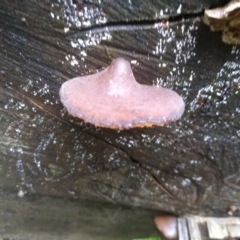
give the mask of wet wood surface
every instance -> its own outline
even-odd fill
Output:
[[[38,194],[42,196],[69,199],[102,201],[170,212],[178,215],[193,214],[203,214],[209,216],[228,216],[230,206],[239,206],[240,192],[239,188],[240,120],[239,90],[240,86],[239,55],[239,47],[226,45],[221,40],[221,33],[212,33],[202,22],[203,10],[212,6],[223,5],[227,1],[154,1],[131,1],[112,3],[108,1],[7,1],[3,0],[0,4],[0,85],[0,128],[1,136],[0,143],[1,179],[0,186],[4,193],[23,193],[28,196]],[[144,128],[121,131],[99,128],[69,116],[60,102],[58,92],[62,83],[68,79],[78,76],[97,72],[107,66],[118,55],[131,61],[135,76],[140,83],[170,87],[182,95],[186,103],[186,111],[182,118],[177,122],[160,127]],[[238,209],[232,215],[239,215]]]
[[[238,239],[240,236],[240,221],[239,217],[233,217],[221,218],[193,216],[186,216],[188,217],[178,219],[178,228],[179,240],[197,240],[208,239],[206,240],[215,239],[221,239],[219,240],[228,239]]]

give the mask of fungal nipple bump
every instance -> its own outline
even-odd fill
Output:
[[[130,72],[132,72],[131,67],[129,62],[123,58],[118,58],[114,60],[113,60],[110,66],[110,68],[113,74],[117,76],[121,75],[125,75]]]

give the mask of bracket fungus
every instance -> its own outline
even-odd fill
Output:
[[[163,215],[155,217],[154,221],[157,228],[164,237],[168,239],[177,239],[178,237],[177,220],[178,219],[174,216],[170,215]]]
[[[240,27],[240,1],[238,0],[233,0],[223,7],[214,8],[214,9],[205,10],[204,15],[203,22],[208,25],[210,26],[211,31],[219,31],[221,30],[223,32],[222,37],[222,41],[228,44],[240,44],[240,35],[239,31]]]
[[[60,98],[63,104],[71,115],[82,119],[97,126],[120,129],[125,129],[135,127],[140,127],[156,125],[162,125],[167,122],[176,120],[180,118],[184,111],[185,105],[183,99],[177,93],[170,89],[160,87],[143,85],[138,83],[135,79],[129,62],[123,58],[117,58],[106,68],[102,71],[94,74],[75,78],[65,82],[61,87],[60,92]]]

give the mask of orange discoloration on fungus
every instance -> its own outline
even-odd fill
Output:
[[[149,127],[153,125],[162,125],[167,122],[176,120],[180,118],[184,111],[185,105],[182,98],[175,92],[170,89],[160,87],[143,85],[138,83],[135,79],[129,62],[121,57],[113,60],[109,67],[98,73],[81,77],[77,77],[66,82],[61,86],[60,93],[60,97],[63,104],[71,115],[82,119],[97,126],[110,128],[125,129],[135,127]]]

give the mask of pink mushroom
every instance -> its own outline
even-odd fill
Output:
[[[75,78],[66,82],[61,86],[60,93],[60,98],[63,104],[67,109],[70,114],[94,125],[103,127],[123,129],[135,127],[140,127],[156,125],[162,125],[167,122],[176,120],[180,118],[184,111],[185,105],[183,99],[177,93],[170,89],[160,87],[143,85],[138,83],[135,79],[129,62],[122,58],[116,58],[110,65],[102,71],[95,74]]]
[[[177,224],[177,219],[175,216],[169,215],[163,215],[159,216],[156,216],[154,220],[156,225],[158,229],[162,234],[165,238],[172,239],[177,239],[178,235]]]

